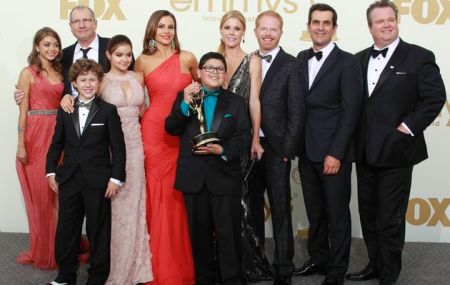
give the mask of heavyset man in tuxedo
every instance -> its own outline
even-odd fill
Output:
[[[374,41],[374,45],[356,54],[362,68],[365,88],[362,114],[355,138],[356,150],[359,210],[363,236],[368,250],[369,264],[360,272],[348,274],[347,278],[351,280],[366,280],[378,277],[382,285],[395,284],[401,270],[401,258],[405,237],[405,215],[408,203],[411,185],[413,166],[427,158],[427,150],[423,132],[438,115],[446,100],[445,88],[432,52],[421,47],[407,43],[399,38],[398,19],[398,10],[393,2],[383,0],[372,3],[367,10],[367,18],[369,29]]]
[[[332,40],[337,28],[337,12],[328,4],[314,4],[309,10],[307,27],[314,47],[300,52],[298,58],[305,69],[304,77],[306,92],[305,98],[306,112],[305,134],[299,152],[299,170],[305,205],[309,223],[308,250],[310,258],[301,269],[296,270],[296,275],[308,275],[325,271],[327,275],[322,284],[342,284],[348,267],[351,241],[351,219],[349,205],[351,193],[351,172],[354,159],[353,136],[359,117],[363,96],[363,82],[360,66],[355,56],[340,49]]]
[[[273,264],[277,274],[277,279],[274,284],[290,284],[294,268],[292,260],[294,252],[291,206],[290,176],[291,164],[290,160],[296,156],[297,152],[304,112],[303,98],[298,61],[292,56],[286,53],[278,44],[282,34],[283,21],[280,15],[273,11],[265,11],[258,15],[255,22],[256,26],[254,31],[258,41],[262,67],[262,76],[263,80],[260,93],[261,109],[261,126],[260,141],[265,151],[260,161],[255,163],[255,175],[249,180],[249,193],[250,207],[256,232],[261,241],[265,241],[264,224],[264,193],[267,189],[271,211],[275,249]]]

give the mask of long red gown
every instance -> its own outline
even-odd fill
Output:
[[[176,163],[179,151],[179,137],[171,136],[164,129],[165,119],[170,112],[177,93],[185,88],[193,80],[190,74],[181,72],[179,54],[174,54],[151,72],[145,75],[145,83],[150,99],[150,105],[143,117],[141,122],[142,130],[142,137],[144,146],[147,195],[147,221],[150,237],[150,249],[152,256],[152,269],[155,278],[151,285],[182,285],[195,283],[194,268],[190,242],[188,221],[182,193],[173,189],[176,169]]]
[[[29,67],[28,70],[32,73],[34,81],[30,86],[29,93],[29,112],[25,132],[25,145],[28,157],[28,163],[24,165],[20,161],[16,160],[16,168],[21,188],[23,193],[29,226],[29,241],[30,247],[28,251],[23,251],[17,258],[17,263],[30,264],[37,268],[44,269],[54,269],[57,267],[54,253],[54,247],[57,215],[56,202],[57,204],[56,195],[49,187],[47,183],[45,169],[46,156],[54,131],[56,116],[56,110],[59,106],[64,87],[63,83],[52,84],[45,78],[38,75],[36,67]]]

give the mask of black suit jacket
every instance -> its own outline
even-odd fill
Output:
[[[445,103],[446,97],[445,88],[433,53],[424,48],[401,41],[380,76],[379,80],[372,94],[368,98],[367,79],[367,71],[371,47],[356,54],[360,62],[364,76],[365,92],[362,115],[356,137],[356,146],[357,162],[365,161],[371,165],[381,167],[404,167],[416,164],[428,157],[423,131],[430,125],[439,113]],[[396,129],[403,121],[415,136],[404,134]]]
[[[114,178],[125,182],[125,165],[126,153],[123,133],[120,120],[115,106],[104,101],[98,97],[95,98],[87,119],[83,133],[80,135],[78,112],[78,107],[76,107],[74,113],[70,114],[65,112],[60,108],[57,113],[55,130],[52,141],[47,154],[46,173],[56,173],[56,180],[60,185],[67,181],[79,166],[84,175],[88,184],[92,187],[97,188],[102,188],[106,186],[110,178]],[[63,163],[58,166],[58,162],[63,151]]]
[[[301,78],[302,69],[297,59],[280,49],[280,50],[270,66],[262,83],[260,94],[261,110],[261,128],[270,145],[280,157],[294,158],[298,151],[300,136],[304,120],[304,106],[303,89]]]
[[[363,97],[363,83],[360,65],[355,56],[342,50],[335,46],[324,62],[314,80],[308,91],[309,82],[308,71],[309,50],[305,50],[300,52],[297,57],[300,61],[304,69],[305,94],[306,116],[304,150],[309,160],[318,163],[323,162],[326,155],[330,155],[342,161],[353,162],[354,160],[353,135],[359,118]]]
[[[216,155],[200,156],[193,154],[191,140],[195,135],[199,134],[199,122],[196,116],[191,115],[187,117],[181,112],[180,105],[183,99],[183,92],[178,93],[170,114],[166,119],[165,124],[165,129],[169,134],[174,135],[181,136],[179,158],[178,158],[175,182],[175,188],[183,192],[192,193],[196,193],[200,191],[205,184],[208,190],[212,193],[220,195],[240,194],[242,189],[242,171],[240,163],[240,156],[246,149],[248,145],[250,137],[250,127],[243,97],[222,89],[217,101],[215,109],[213,122],[211,127],[212,131],[216,131],[221,141],[227,161]]]
[[[75,43],[63,49],[63,55],[61,61],[63,71],[64,81],[64,94],[72,94],[72,90],[71,83],[69,79],[69,74],[70,68],[73,63],[73,58],[76,46],[78,42]],[[109,60],[106,55],[108,45],[110,38],[106,38],[98,36],[99,42],[99,47],[98,62],[101,66],[104,72],[108,72],[110,68],[110,64]],[[133,56],[131,65],[127,70],[133,70],[135,61],[134,56]]]

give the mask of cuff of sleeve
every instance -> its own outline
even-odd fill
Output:
[[[411,136],[414,136],[414,134],[404,122],[402,122],[401,125],[408,131]]]
[[[189,115],[189,106],[183,99],[180,105],[181,110],[184,116],[185,115],[187,118]]]
[[[57,175],[54,173],[48,173],[47,172],[46,177]]]
[[[119,180],[118,179],[110,178],[110,180],[108,181],[110,181],[117,185],[122,186],[123,183]]]

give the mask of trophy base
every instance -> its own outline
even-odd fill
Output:
[[[197,135],[191,140],[193,147],[194,150],[209,143],[216,143],[216,144],[220,143],[220,140],[216,132],[206,132],[208,133],[204,133]]]

